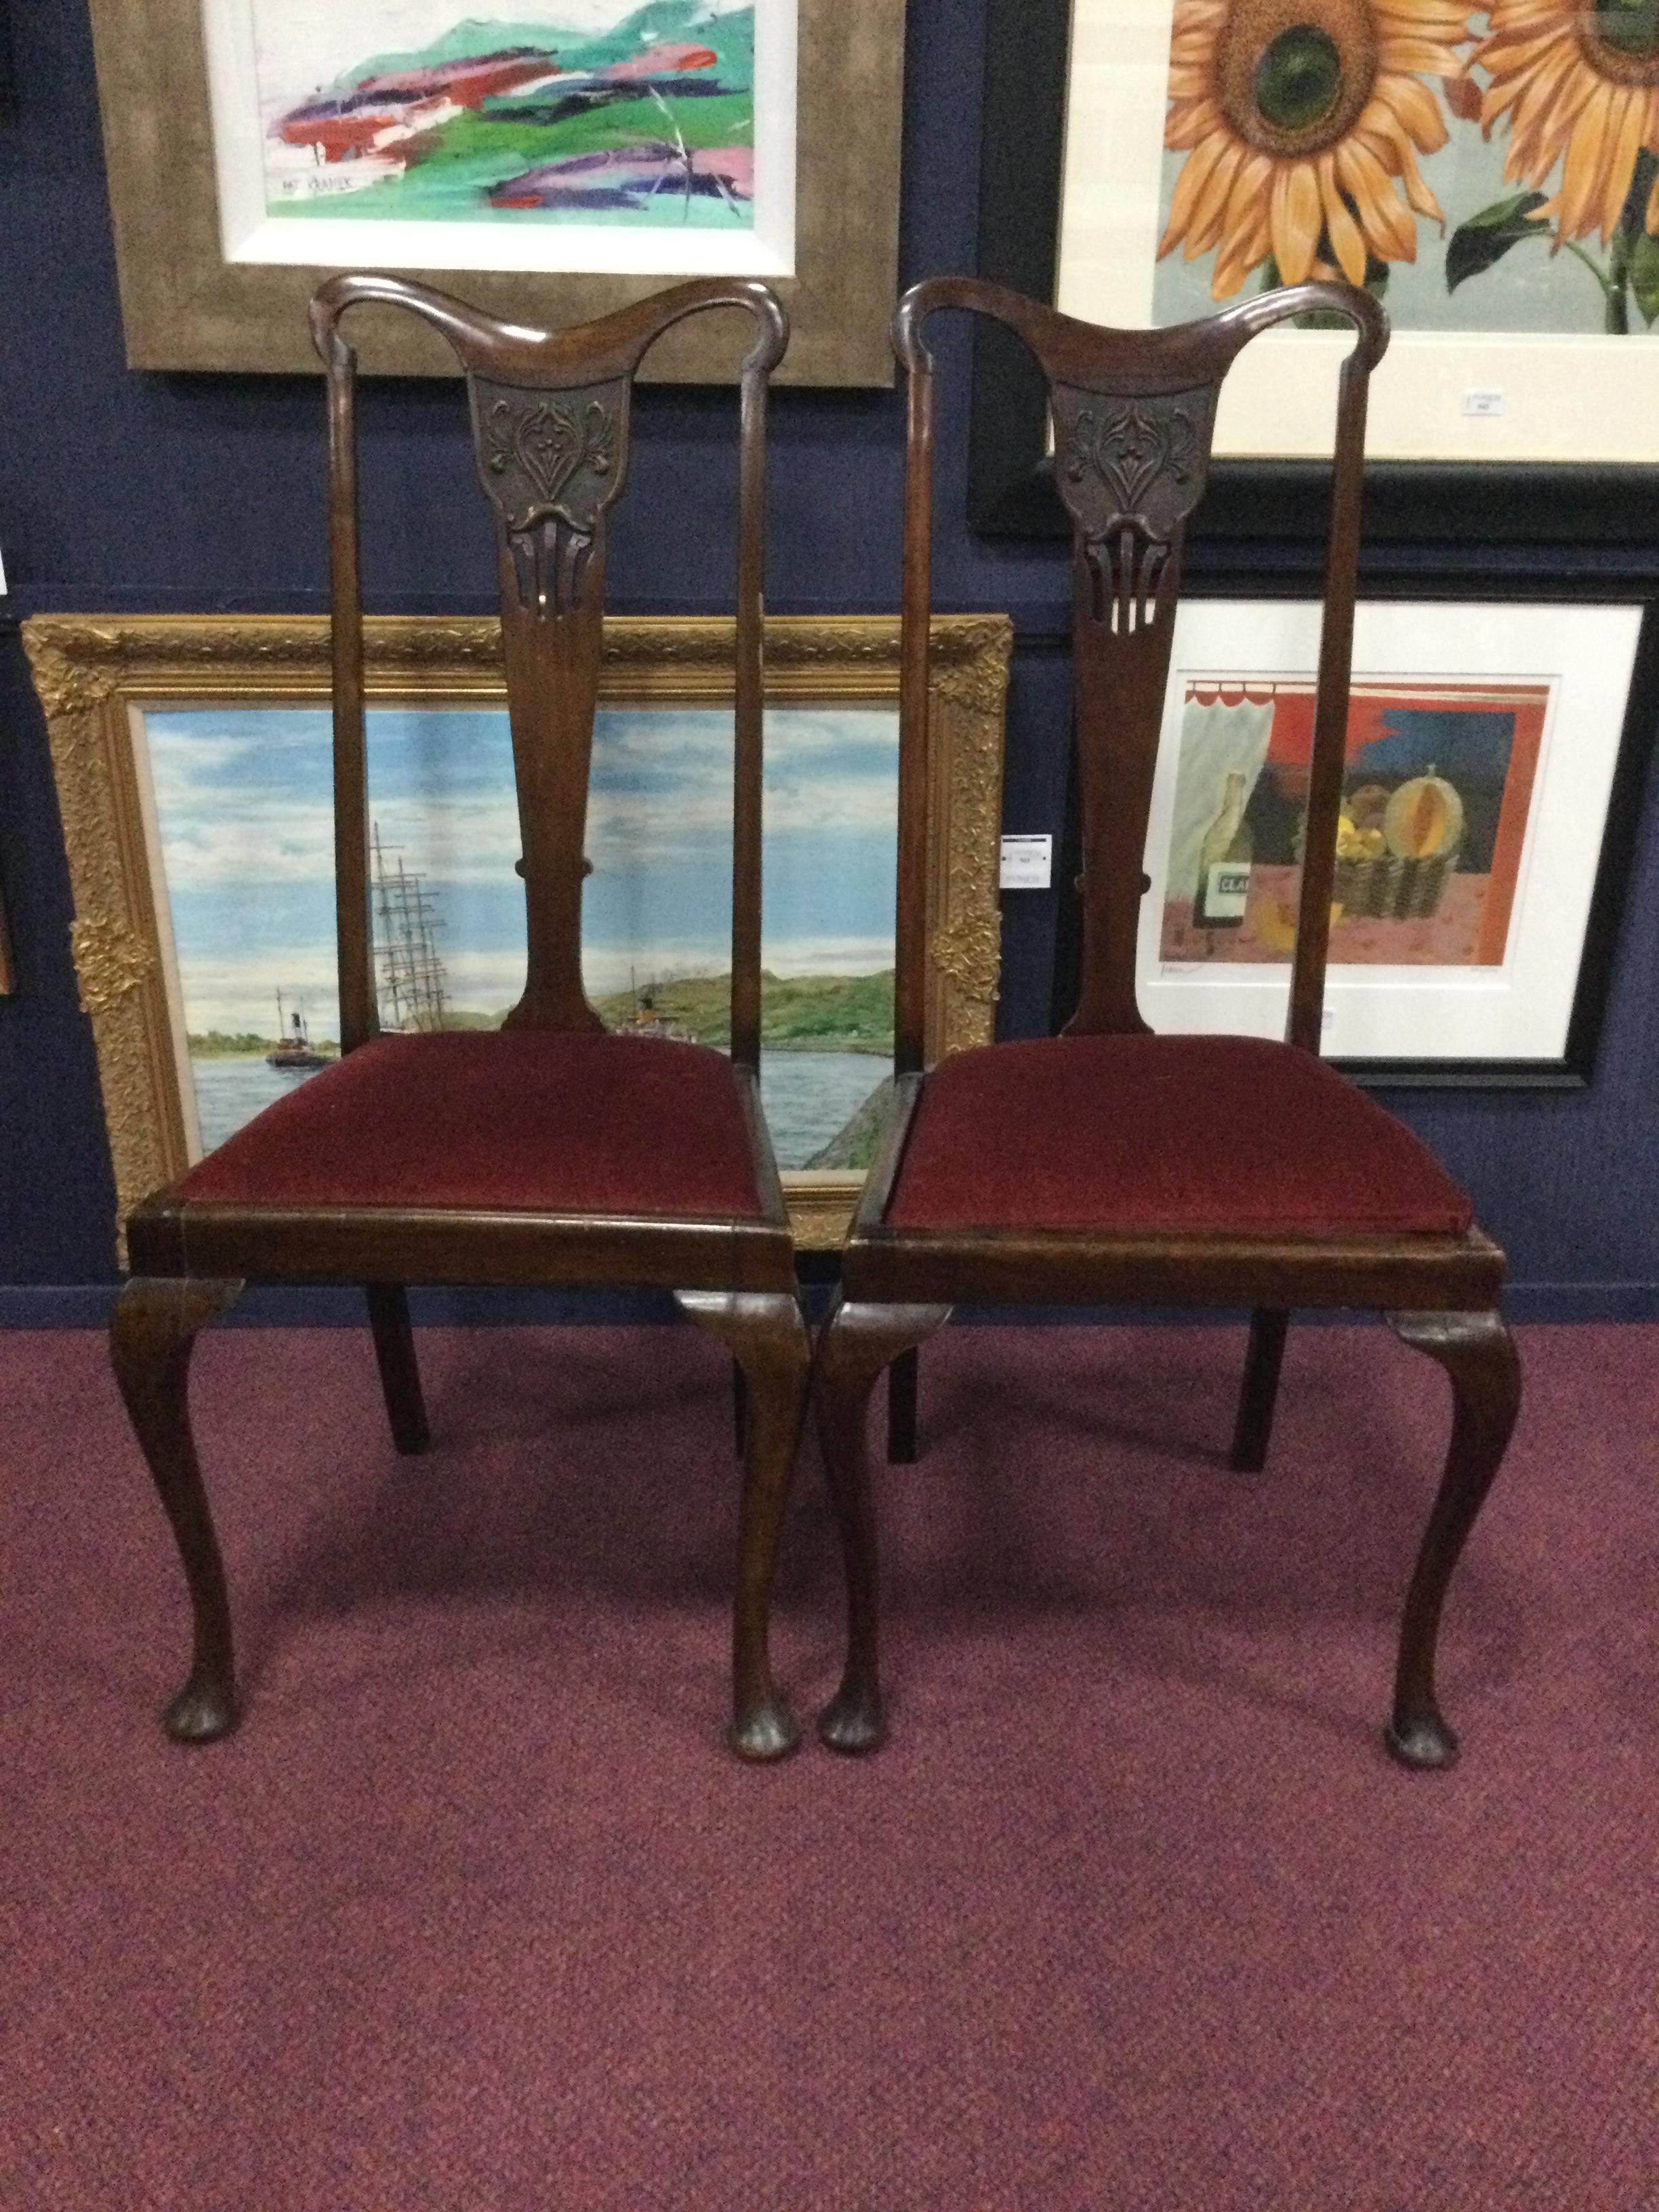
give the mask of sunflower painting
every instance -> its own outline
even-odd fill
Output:
[[[1639,333],[1659,320],[1659,0],[1495,0],[1486,13],[1454,0],[1174,0],[1156,319],[1178,321],[1253,289],[1317,276],[1344,276],[1385,297],[1397,328]]]

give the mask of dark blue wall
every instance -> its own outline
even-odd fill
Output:
[[[16,108],[0,122],[0,541],[11,586],[10,611],[248,611],[320,609],[325,584],[319,391],[306,380],[139,375],[125,368],[88,26],[81,0],[15,10]],[[1519,1285],[1583,1286],[1577,1310],[1643,1310],[1659,1277],[1659,1182],[1653,1164],[1659,1073],[1659,832],[1650,793],[1597,1077],[1588,1093],[1415,1095],[1393,1100],[1473,1190],[1483,1222],[1509,1245]],[[46,744],[14,631],[0,633],[0,864],[21,976],[17,996],[0,1004],[0,1285],[90,1283],[109,1276],[111,1190],[94,1060],[68,958],[70,900]],[[857,611],[891,607],[896,592],[900,414],[891,394],[781,393],[775,400],[769,599],[776,611]],[[484,611],[491,592],[487,543],[455,429],[453,387],[374,384],[363,407],[371,604],[389,611]],[[639,413],[634,496],[620,512],[611,572],[619,609],[693,612],[719,603],[727,564],[709,553],[710,527],[728,544],[730,403],[720,396],[647,391]],[[941,608],[1008,608],[1021,634],[1011,702],[1006,818],[1010,829],[1058,828],[1065,778],[1065,580],[1058,549],[992,543],[947,530],[936,563]],[[980,0],[909,0],[902,276],[972,267],[983,21]],[[1006,912],[1003,1026],[1010,1035],[1046,1028],[1054,911],[1048,896],[1018,894]],[[958,335],[941,331],[947,400],[941,424],[940,513],[963,513],[966,395]]]

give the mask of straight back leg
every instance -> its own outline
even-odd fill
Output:
[[[222,1564],[202,1480],[191,1425],[188,1401],[188,1369],[196,1337],[202,1326],[229,1309],[243,1289],[242,1282],[134,1277],[119,1293],[111,1318],[111,1354],[116,1379],[172,1528],[184,1568],[193,1613],[193,1656],[188,1680],[165,1711],[164,1727],[175,1740],[188,1743],[210,1741],[230,1731],[237,1719],[232,1632]]]
[[[390,1427],[396,1449],[401,1454],[413,1456],[427,1450],[429,1433],[404,1286],[400,1284],[374,1283],[365,1286],[374,1343]]]
[[[878,1748],[885,1733],[878,1665],[878,1561],[866,1434],[868,1405],[878,1377],[889,1364],[915,1348],[948,1319],[949,1307],[866,1304],[839,1300],[820,1340],[814,1384],[818,1433],[842,1547],[848,1595],[848,1647],[841,1688],[818,1719],[819,1735],[829,1747],[851,1754]]]
[[[887,1458],[890,1464],[910,1465],[916,1462],[918,1453],[917,1437],[920,1351],[915,1347],[895,1358],[888,1370],[887,1405],[888,1418]]]
[[[1513,1340],[1498,1312],[1390,1312],[1389,1321],[1401,1340],[1438,1361],[1448,1370],[1454,1393],[1454,1419],[1444,1474],[1427,1526],[1404,1608],[1392,1722],[1385,1735],[1389,1748],[1403,1763],[1423,1767],[1449,1766],[1458,1755],[1458,1740],[1437,1708],[1434,1676],[1438,1626],[1446,1589],[1477,1515],[1503,1460],[1520,1405],[1520,1371]]]
[[[1271,1437],[1289,1318],[1288,1311],[1260,1308],[1252,1314],[1244,1375],[1229,1462],[1236,1471],[1256,1473],[1262,1471]]]

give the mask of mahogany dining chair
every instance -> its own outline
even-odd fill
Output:
[[[896,1362],[891,1456],[908,1456],[915,1352],[960,1300],[1249,1308],[1254,1313],[1232,1455],[1235,1468],[1264,1466],[1290,1310],[1296,1307],[1383,1309],[1396,1334],[1448,1370],[1455,1407],[1449,1457],[1404,1605],[1389,1747],[1412,1766],[1445,1766],[1458,1748],[1435,1700],[1437,1624],[1449,1577],[1504,1452],[1518,1407],[1518,1362],[1498,1308],[1504,1256],[1474,1224],[1469,1202],[1413,1133],[1318,1057],[1347,719],[1369,375],[1388,342],[1383,312],[1364,292],[1323,281],[1270,291],[1197,323],[1145,332],[1097,328],[985,282],[946,277],[918,284],[899,303],[893,342],[909,383],[902,616],[895,1096],[845,1246],[840,1292],[818,1348],[816,1412],[845,1555],[849,1638],[843,1682],[819,1722],[824,1741],[846,1753],[872,1749],[885,1729],[878,1663],[878,1559],[866,1426],[875,1381]],[[1352,325],[1357,341],[1342,364],[1305,836],[1285,1041],[1220,1035],[1153,1036],[1137,1004],[1136,969],[1144,857],[1188,519],[1205,490],[1218,389],[1236,356],[1257,334],[1313,310]],[[923,340],[929,315],[949,307],[994,318],[1025,342],[1045,374],[1054,428],[1054,482],[1071,520],[1074,731],[1081,799],[1083,945],[1079,1003],[1063,1035],[923,1060],[933,363]]]
[[[589,324],[551,332],[499,322],[422,285],[366,274],[326,283],[311,305],[312,333],[326,369],[330,447],[336,881],[342,1054],[134,1211],[126,1228],[132,1275],[118,1298],[111,1329],[115,1373],[177,1540],[194,1612],[193,1663],[164,1723],[183,1742],[222,1736],[238,1717],[226,1578],[190,1429],[187,1370],[198,1330],[231,1305],[246,1280],[363,1284],[392,1432],[399,1451],[422,1450],[428,1433],[405,1291],[407,1284],[646,1285],[674,1291],[683,1310],[729,1347],[747,1389],[729,1741],[747,1759],[771,1759],[792,1747],[797,1731],[769,1668],[768,1601],[772,1562],[805,1407],[811,1350],[796,1290],[791,1231],[757,1091],[760,1010],[763,465],[767,382],[788,340],[785,313],[772,290],[753,280],[712,278],[679,285]],[[353,350],[341,331],[347,313],[368,306],[414,313],[447,338],[465,372],[477,475],[495,515],[504,663],[523,857],[502,856],[524,878],[528,965],[524,992],[498,1031],[389,1031],[377,1006],[370,884]],[[730,1057],[702,1045],[608,1035],[583,992],[580,939],[585,817],[600,661],[607,516],[628,480],[630,397],[641,356],[672,325],[708,310],[746,318],[740,393]]]

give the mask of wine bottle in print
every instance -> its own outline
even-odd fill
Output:
[[[1241,770],[1226,773],[1221,805],[1202,840],[1193,916],[1194,928],[1226,928],[1241,927],[1245,915],[1253,852],[1251,832],[1244,818],[1245,775]]]

